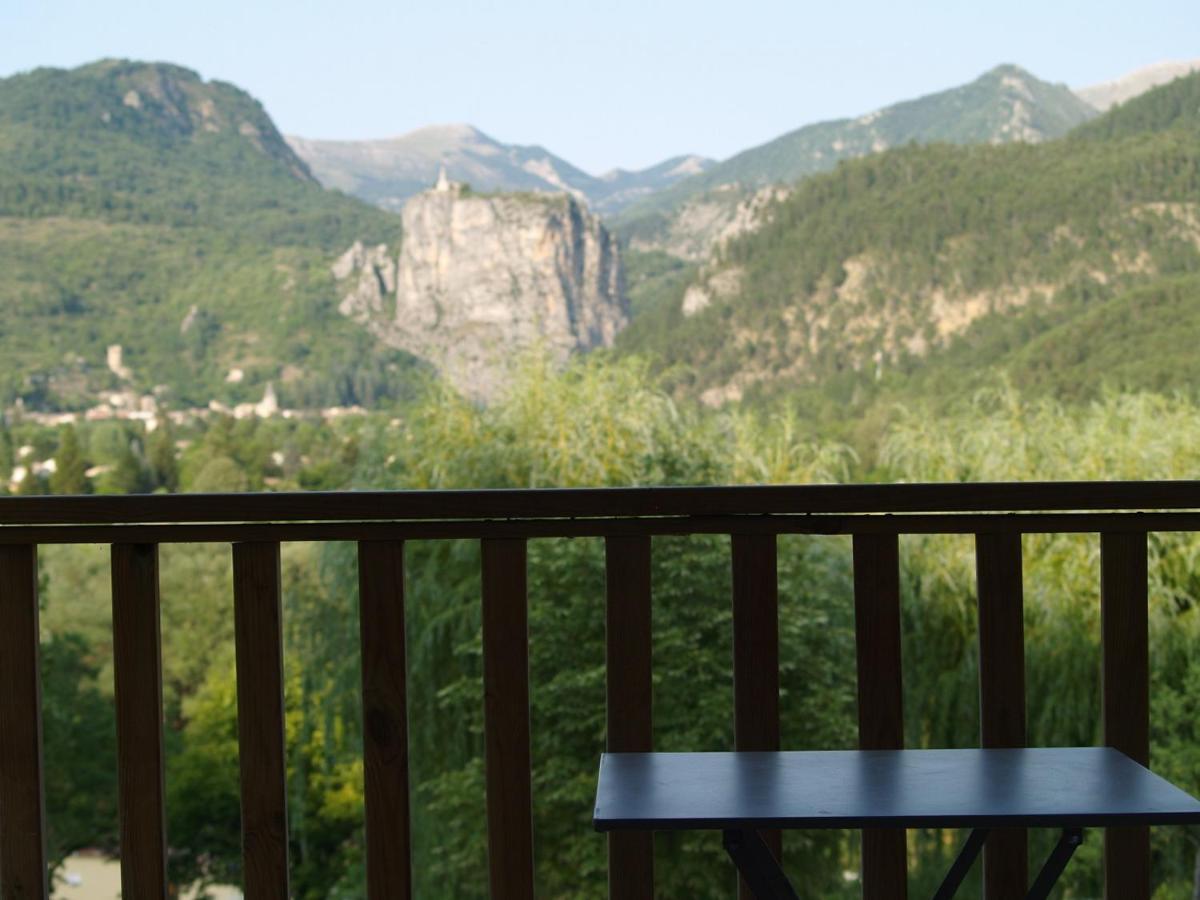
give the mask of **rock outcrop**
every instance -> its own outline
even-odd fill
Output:
[[[333,266],[334,277],[347,288],[339,311],[364,325],[382,341],[428,361],[459,390],[476,400],[487,401],[501,390],[509,362],[518,351],[540,345],[560,363],[573,353],[608,345],[629,320],[616,241],[578,201],[568,195],[476,194],[442,179],[437,187],[410,199],[403,208],[403,241],[398,256],[384,246],[366,247],[357,242]]]

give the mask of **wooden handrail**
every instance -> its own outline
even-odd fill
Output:
[[[279,541],[389,541],[505,538],[512,539],[712,534],[913,535],[930,534],[1087,534],[1101,532],[1200,532],[1200,512],[1098,512],[1086,513],[804,514],[766,514],[755,516],[724,516],[564,519],[487,519],[468,521],[237,523],[184,524],[0,525],[0,545],[107,543],[213,543]]]
[[[0,524],[124,524],[220,522],[383,521],[467,519],[562,518],[782,514],[1055,511],[1076,510],[1200,510],[1200,481],[1160,481],[1156,482],[1043,482],[664,487],[418,491],[11,497],[0,498]]]

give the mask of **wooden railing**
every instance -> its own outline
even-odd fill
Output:
[[[721,532],[732,536],[734,731],[737,749],[776,749],[780,742],[776,537],[794,533],[852,535],[860,745],[866,748],[903,747],[898,536],[922,533],[975,534],[978,576],[981,734],[984,747],[1022,746],[1026,740],[1020,536],[1024,533],[1100,533],[1104,742],[1148,763],[1147,532],[1200,531],[1200,482],[1115,483],[879,485],[172,496],[0,498],[0,897],[47,897],[38,644],[37,547],[54,543],[111,543],[122,883],[126,897],[165,897],[166,868],[158,568],[158,544],[183,542],[232,543],[245,891],[252,900],[288,897],[279,543],[283,541],[357,540],[359,565],[368,891],[373,899],[411,896],[403,558],[405,540],[464,538],[481,540],[487,814],[491,896],[530,899],[534,894],[526,582],[526,539],[597,535],[607,540],[607,749],[623,751],[651,750],[651,536]],[[1106,896],[1134,900],[1149,898],[1149,841],[1147,829],[1108,829],[1105,848]],[[862,837],[862,887],[867,898],[905,897],[904,833],[877,829]],[[653,897],[651,836],[619,833],[609,836],[610,897]],[[1022,896],[1029,876],[1024,833],[995,835],[985,848],[985,892],[991,898]],[[778,854],[778,834],[767,839]]]

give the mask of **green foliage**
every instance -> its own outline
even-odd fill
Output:
[[[43,734],[45,794],[48,827],[47,854],[51,869],[58,868],[66,856],[83,847],[95,847],[113,852],[117,849],[117,781],[115,715],[111,699],[103,696],[97,686],[98,671],[91,648],[80,635],[67,632],[53,637],[41,645]]]
[[[14,449],[11,435],[8,429],[0,422],[0,484],[6,483],[10,476],[14,462]]]
[[[44,495],[50,493],[49,484],[48,480],[44,474],[31,471],[27,471],[24,477],[18,485],[16,493],[20,496],[33,496]]]
[[[73,426],[64,426],[61,432],[60,444],[54,459],[56,467],[49,480],[50,490],[56,494],[83,494],[88,492],[89,486],[86,475],[87,464],[83,456],[78,436]]]
[[[169,418],[165,418],[148,438],[147,461],[150,479],[155,490],[170,493],[175,492],[179,486],[179,468],[175,444],[175,432]]]
[[[219,456],[208,459],[191,480],[191,487],[198,493],[238,493],[249,490],[249,481],[244,472],[233,459],[225,456]]]
[[[217,883],[236,883],[240,881],[241,833],[235,672],[227,654],[213,669],[202,689],[183,708],[188,721],[187,737],[167,765],[167,791],[168,831],[172,846],[169,862],[171,881],[179,885],[196,884],[201,887]]]

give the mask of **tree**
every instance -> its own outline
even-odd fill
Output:
[[[0,422],[0,482],[6,482],[10,475],[13,465],[13,449],[11,436],[7,428]]]
[[[115,717],[111,699],[103,696],[96,685],[98,666],[91,662],[92,653],[82,635],[67,633],[54,636],[41,647],[45,795],[48,825],[48,855],[51,866],[57,867],[68,854],[83,847],[98,847],[114,852],[117,846],[117,779]]]
[[[120,450],[113,469],[104,476],[100,486],[103,493],[124,494],[145,493],[152,489],[150,473],[140,453],[140,448],[135,439],[130,439]]]
[[[54,458],[56,467],[50,478],[49,484],[51,492],[55,494],[84,494],[90,492],[90,486],[86,475],[87,463],[83,455],[77,432],[72,425],[62,427],[58,450]]]
[[[198,472],[189,487],[190,491],[200,493],[230,493],[247,491],[249,487],[249,481],[244,471],[234,460],[226,456],[218,456],[208,460]]]
[[[174,432],[169,419],[164,416],[161,424],[150,436],[148,442],[148,465],[154,490],[164,490],[173,494],[179,488],[179,468],[175,450],[175,441]]]
[[[32,496],[43,495],[49,493],[49,487],[46,478],[42,475],[29,470],[17,486],[16,494],[20,496]]]

